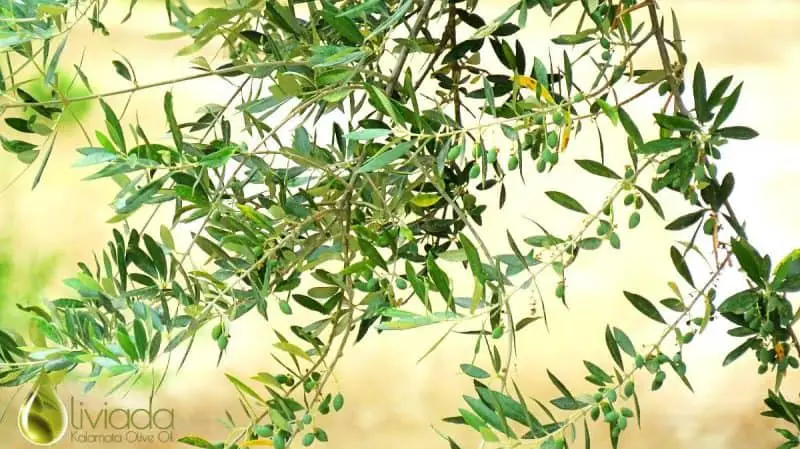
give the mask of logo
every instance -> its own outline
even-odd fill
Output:
[[[57,395],[54,386],[45,380],[37,383],[20,408],[18,418],[18,427],[22,436],[30,443],[39,446],[51,446],[61,441],[69,432],[69,441],[73,443],[95,444],[102,443],[123,443],[140,444],[173,442],[175,413],[173,409],[153,409],[152,405],[147,409],[110,408],[106,402],[101,410],[91,410],[82,402],[70,396],[68,408]]]
[[[22,436],[32,444],[40,446],[50,446],[55,444],[63,438],[67,430],[67,412],[65,406],[56,393],[53,385],[43,376],[37,383],[33,390],[29,393],[19,411],[18,418],[18,427]]]

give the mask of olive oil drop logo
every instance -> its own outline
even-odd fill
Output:
[[[56,393],[55,387],[46,375],[41,375],[33,389],[26,398],[20,409],[18,417],[18,427],[23,437],[32,444],[40,446],[51,446],[60,441],[66,433],[68,425],[67,409]]]
[[[71,396],[68,408],[56,393],[56,383],[42,373],[20,408],[18,416],[18,427],[21,434],[27,441],[36,446],[52,446],[64,439],[69,429],[69,442],[82,444],[117,443],[139,444],[148,443],[173,443],[174,417],[174,409],[142,409],[108,408],[108,404],[97,412],[86,408],[84,403]]]

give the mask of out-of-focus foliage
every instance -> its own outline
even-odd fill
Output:
[[[26,322],[24,308],[29,305],[38,304],[41,300],[48,282],[53,278],[55,266],[58,258],[51,256],[35,262],[29,262],[21,261],[14,251],[11,244],[11,236],[0,237],[0,325],[18,330],[23,329]]]

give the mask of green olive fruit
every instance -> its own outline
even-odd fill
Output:
[[[448,151],[447,155],[447,159],[451,161],[452,161],[458,158],[461,154],[463,150],[463,146],[459,145],[453,147]]]
[[[469,174],[470,178],[474,179],[478,177],[479,177],[481,171],[479,165],[476,164],[471,167]]]
[[[633,396],[635,387],[633,382],[629,380],[629,382],[625,384],[624,389],[623,391],[626,397],[630,397]]]
[[[509,159],[507,165],[508,170],[511,171],[515,170],[519,165],[519,159],[517,155],[512,155]]]
[[[492,148],[487,154],[487,162],[491,164],[495,163],[497,159],[498,150],[496,148]]]
[[[639,212],[635,212],[630,215],[629,222],[629,228],[632,229],[638,226],[641,218]]]

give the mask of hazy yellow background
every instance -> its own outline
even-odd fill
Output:
[[[762,135],[756,140],[725,146],[722,169],[735,172],[737,184],[732,200],[741,217],[745,218],[752,241],[776,260],[800,244],[800,213],[795,196],[800,186],[800,131],[797,124],[797,75],[800,71],[800,1],[662,1],[663,9],[676,8],[691,63],[701,60],[712,83],[729,74],[746,83],[733,121],[756,128]],[[471,432],[439,422],[462,406],[461,394],[472,394],[469,380],[459,375],[458,364],[468,359],[474,340],[455,336],[419,365],[415,362],[444,330],[439,328],[411,333],[384,334],[351,348],[339,368],[337,379],[347,401],[344,410],[325,420],[333,449],[444,447],[430,425],[471,441]],[[668,296],[665,273],[675,279],[666,252],[674,236],[662,234],[663,223],[649,211],[638,229],[621,233],[623,251],[601,250],[584,256],[568,277],[569,313],[549,294],[547,300],[552,332],[533,325],[524,331],[516,378],[525,393],[546,401],[557,393],[544,376],[546,367],[558,374],[575,392],[590,391],[579,360],[590,359],[611,367],[601,336],[608,321],[627,330],[638,346],[655,340],[662,329],[642,318],[622,299],[622,288],[656,299]],[[642,431],[632,428],[622,436],[622,448],[774,448],[781,441],[771,429],[779,422],[758,417],[771,378],[757,376],[749,356],[726,369],[721,368],[722,357],[739,342],[725,337],[726,324],[716,321],[684,354],[696,394],[689,393],[671,372],[662,391],[647,393],[648,378],[638,376],[643,413]],[[33,169],[0,198],[0,230],[11,235],[20,266],[56,254],[59,258],[57,272],[46,293],[51,297],[66,291],[59,280],[74,273],[77,261],[89,261],[110,235],[108,204],[115,190],[109,183],[79,181],[90,172],[69,167],[76,159],[74,148],[85,145],[77,129],[62,133],[40,187],[30,192]],[[234,391],[221,374],[226,370],[245,377],[272,365],[265,337],[270,329],[263,323],[249,318],[234,327],[232,345],[221,369],[213,369],[216,356],[210,339],[197,345],[181,376],[170,381],[156,403],[176,409],[178,435],[197,433],[211,438],[224,438],[225,431],[215,420],[223,416],[222,409],[238,412]],[[83,44],[92,49],[84,65],[97,92],[127,87],[107,62],[114,49],[132,60],[142,84],[189,73],[186,61],[171,58],[184,43],[144,40],[142,34],[168,30],[161,2],[138,5],[131,22],[115,26],[116,13],[106,16],[112,35],[103,39],[82,27],[73,34],[65,57],[77,62]],[[504,229],[509,226],[519,239],[535,233],[522,217],[531,216],[551,224],[576,223],[575,217],[548,202],[541,192],[555,187],[568,192],[593,208],[612,185],[572,170],[566,162],[548,176],[529,175],[527,186],[515,185],[504,210],[487,218],[484,230],[494,248],[504,251]],[[231,90],[218,80],[203,80],[180,86],[175,92],[179,117],[187,118],[206,101],[219,101]],[[129,115],[136,111],[148,134],[163,137],[162,88],[136,94]],[[0,449],[29,447],[17,433],[13,411],[0,426]],[[626,163],[621,130],[610,130],[605,145],[613,168]],[[587,128],[569,150],[571,156],[597,158],[594,131]],[[525,34],[529,60],[553,32],[541,21]],[[646,127],[646,114],[658,108],[658,99],[651,96],[627,110]],[[104,399],[98,391],[89,400],[138,407],[147,399],[134,394]],[[21,167],[7,153],[0,164],[0,185],[5,185]],[[681,202],[667,194],[660,197],[670,218],[683,214]],[[718,286],[721,296],[738,290],[737,276],[731,272]],[[607,429],[597,426],[593,443],[607,447]],[[784,388],[788,397],[795,399],[800,383],[790,378]],[[655,53],[639,58],[640,67],[657,67]],[[495,15],[511,2],[490,2]],[[90,126],[102,123],[100,111],[94,109]],[[117,97],[111,104],[119,108],[124,100]],[[528,299],[518,299],[523,310]],[[59,447],[82,447],[63,443]]]

